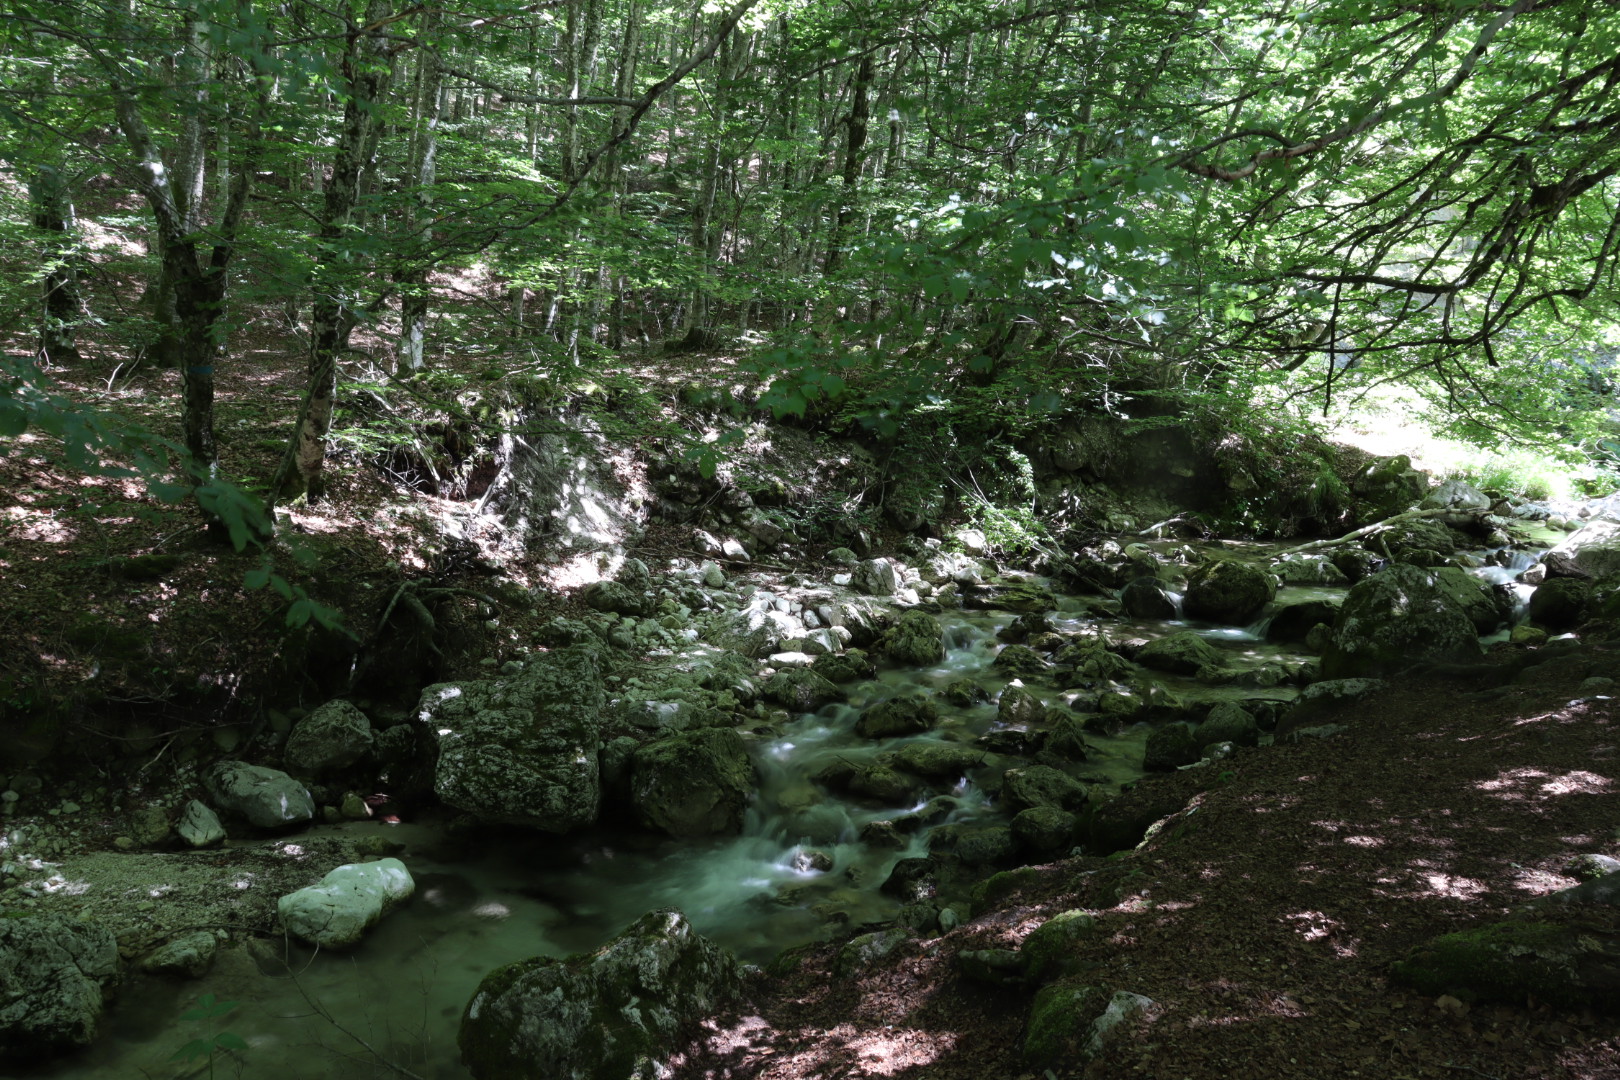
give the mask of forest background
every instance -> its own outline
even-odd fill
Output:
[[[1603,0],[1410,3],[871,3],[747,0],[730,7],[585,0],[458,7],[366,0],[330,4],[218,0],[7,3],[0,42],[0,309],[7,345],[0,435],[59,438],[71,467],[128,471],[162,499],[194,498],[239,547],[270,535],[273,503],[323,498],[335,451],[374,456],[423,439],[423,416],[465,419],[467,401],[622,403],[645,391],[623,357],[704,355],[688,397],[880,440],[923,418],[967,440],[1004,439],[1078,415],[1107,415],[1137,427],[1188,423],[1282,453],[1344,410],[1380,402],[1472,444],[1551,450],[1596,488],[1612,486],[1609,400],[1620,219],[1620,16]],[[302,395],[253,402],[285,450],[222,440],[213,413],[218,380],[265,367],[298,374]],[[709,470],[741,427],[694,436],[689,452]],[[265,571],[288,600],[308,599]]]

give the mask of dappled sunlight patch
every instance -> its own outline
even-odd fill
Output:
[[[1541,896],[1560,891],[1579,883],[1573,878],[1547,870],[1532,867],[1515,867],[1512,879],[1514,887],[1520,891],[1533,896]]]
[[[1505,801],[1527,801],[1572,794],[1603,794],[1613,788],[1613,782],[1610,778],[1585,770],[1574,770],[1559,775],[1533,766],[1500,771],[1494,779],[1476,782],[1475,787]]]
[[[949,1032],[932,1032],[915,1029],[885,1029],[881,1031],[868,1032],[847,1040],[844,1045],[855,1053],[869,1075],[889,1076],[911,1069],[931,1064],[955,1048],[958,1036]]]

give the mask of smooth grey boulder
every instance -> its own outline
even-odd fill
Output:
[[[640,821],[680,839],[739,833],[753,787],[754,768],[739,733],[729,728],[705,728],[668,737],[638,748],[632,758],[630,786],[632,804]]]
[[[0,918],[0,1061],[36,1059],[89,1044],[94,1038],[106,997],[117,980],[118,954],[116,938],[108,929],[90,922],[32,915],[19,918]]]
[[[442,802],[486,822],[520,825],[560,834],[596,821],[601,801],[599,758],[602,719],[606,703],[597,654],[591,646],[575,646],[532,656],[522,672],[510,678],[431,685],[422,692],[417,717],[438,749],[433,788]]]
[[[176,829],[184,841],[192,848],[202,848],[219,844],[226,839],[227,833],[214,811],[199,800],[193,799],[186,805]]]
[[[366,931],[391,909],[411,896],[415,888],[414,881],[403,863],[393,858],[384,858],[376,862],[340,865],[324,876],[320,883],[283,896],[278,900],[278,913],[284,927],[300,939],[323,948],[346,948],[357,944]]]
[[[1189,575],[1187,589],[1182,603],[1186,617],[1230,624],[1241,624],[1251,619],[1275,597],[1276,581],[1270,573],[1252,564],[1235,559],[1216,559],[1195,568]]]
[[[1434,570],[1398,563],[1352,586],[1335,621],[1332,640],[1321,661],[1321,673],[1326,680],[1384,676],[1422,661],[1464,661],[1478,658],[1482,653],[1478,633],[1466,607]]]
[[[684,915],[671,909],[650,912],[594,953],[561,960],[541,956],[506,965],[487,974],[464,1010],[458,1037],[462,1061],[477,1080],[661,1080],[672,1075],[667,1059],[698,1022],[741,995],[741,973],[730,954],[694,932]]]
[[[1441,483],[1419,502],[1420,508],[1427,509],[1488,510],[1491,505],[1491,499],[1476,488],[1462,480],[1449,480]]]
[[[216,763],[205,775],[204,783],[215,803],[222,808],[241,815],[253,825],[262,828],[279,828],[300,824],[313,819],[315,810],[313,799],[302,785],[282,771],[231,760]]]
[[[342,769],[354,764],[370,753],[373,747],[373,735],[370,722],[364,713],[347,701],[333,700],[318,707],[294,727],[284,750],[284,762],[292,769],[304,774],[317,775]]]

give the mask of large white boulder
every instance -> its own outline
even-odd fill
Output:
[[[410,897],[414,891],[414,882],[407,869],[398,859],[386,858],[376,862],[342,865],[329,872],[320,883],[283,896],[278,902],[278,912],[282,923],[288,931],[305,941],[323,948],[344,948],[356,944],[367,930],[392,908]]]

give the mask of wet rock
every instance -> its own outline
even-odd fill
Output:
[[[113,933],[96,923],[41,915],[10,916],[0,919],[0,1060],[12,1061],[42,1058],[89,1044],[94,1039],[105,1000],[117,982],[118,950]]]
[[[1237,559],[1216,559],[1195,568],[1190,572],[1182,609],[1188,617],[1229,624],[1242,624],[1252,619],[1276,594],[1276,580],[1263,569]]]
[[[416,886],[403,863],[392,857],[374,862],[339,866],[324,876],[320,883],[283,896],[278,900],[278,911],[283,927],[300,939],[322,948],[337,949],[352,947],[387,912],[410,897]]]
[[[1529,601],[1529,617],[1536,623],[1553,630],[1564,630],[1578,625],[1586,615],[1590,605],[1592,590],[1590,582],[1585,579],[1570,577],[1554,577],[1548,579],[1534,590]]]
[[[825,561],[836,566],[853,568],[859,561],[859,557],[851,548],[839,546],[828,550],[823,557]]]
[[[1201,754],[1204,748],[1216,743],[1230,742],[1238,746],[1252,747],[1258,745],[1260,732],[1256,717],[1235,703],[1223,702],[1212,708],[1206,719],[1195,728],[1195,740]]]
[[[927,666],[937,664],[944,659],[943,631],[937,619],[921,611],[912,610],[904,613],[895,626],[885,633],[877,645],[877,650],[896,663],[912,666]]]
[[[1194,727],[1182,721],[1162,725],[1149,734],[1144,750],[1143,769],[1149,771],[1168,771],[1197,762],[1201,757],[1201,750]]]
[[[671,1075],[667,1060],[700,1021],[741,995],[741,973],[732,956],[695,932],[680,911],[652,911],[594,953],[561,960],[542,956],[497,968],[485,977],[463,1013],[458,1040],[463,1062],[477,1080],[510,1080],[520,1077],[645,1080]]]
[[[1312,629],[1319,624],[1331,624],[1336,617],[1341,602],[1322,600],[1312,600],[1292,604],[1281,607],[1267,624],[1265,635],[1268,642],[1306,642]]]
[[[1044,658],[1027,646],[1012,644],[1003,647],[992,662],[992,669],[1003,674],[1022,676],[1041,674],[1048,670],[1050,666]]]
[[[883,739],[929,731],[938,722],[938,711],[932,699],[919,694],[885,700],[866,709],[857,721],[855,727],[856,734],[864,738]]]
[[[1055,610],[1058,606],[1056,596],[1050,589],[1028,582],[1018,582],[994,588],[975,598],[974,607],[988,607],[1023,613],[1037,613]]]
[[[850,776],[845,786],[850,794],[866,798],[887,805],[904,805],[915,802],[921,790],[915,779],[900,773],[886,763],[870,763],[857,769]]]
[[[1014,643],[1028,643],[1031,638],[1037,638],[1052,633],[1056,628],[1050,613],[1046,612],[1024,613],[997,632],[997,638],[1005,642]]]
[[[482,821],[520,825],[560,834],[596,821],[601,799],[599,753],[606,700],[596,651],[587,645],[534,655],[519,677],[439,684],[424,689],[417,710],[422,728],[438,747],[433,787],[441,801]]]
[[[1139,577],[1126,584],[1120,595],[1122,609],[1125,614],[1134,618],[1151,619],[1171,619],[1175,617],[1176,611],[1174,602],[1155,577]]]
[[[632,758],[631,801],[639,820],[680,839],[739,832],[754,783],[754,770],[741,737],[730,728],[708,728],[679,734],[639,747]]]
[[[150,952],[140,963],[141,970],[147,973],[199,979],[209,971],[217,952],[219,941],[212,931],[200,930],[179,935]]]
[[[1188,630],[1163,636],[1151,642],[1138,653],[1136,660],[1142,666],[1175,674],[1196,675],[1224,667],[1224,656],[1199,635]]]
[[[189,847],[202,848],[217,845],[226,839],[227,833],[214,811],[199,800],[193,799],[187,803],[177,827],[178,833]]]
[[[976,703],[988,700],[989,694],[985,689],[971,679],[959,678],[948,683],[941,692],[941,696],[951,705],[961,708],[969,707]]]
[[[238,761],[221,761],[205,774],[204,783],[216,804],[247,819],[253,825],[260,828],[282,828],[304,823],[314,819],[314,803],[308,791],[284,772]]]
[[[765,683],[762,692],[765,698],[795,712],[814,712],[826,704],[844,699],[844,692],[812,667],[780,670]]]
[[[1021,811],[1014,816],[1010,824],[1011,834],[1019,850],[1034,858],[1049,859],[1067,854],[1074,845],[1079,819],[1077,815],[1055,806],[1036,806]]]
[[[1086,729],[1084,720],[1070,713],[1062,712],[1053,720],[1052,715],[1055,710],[1048,710],[1047,718],[1051,723],[1044,746],[1045,750],[1069,762],[1082,762],[1087,760],[1091,749],[1083,737]]]
[[[896,764],[904,770],[931,780],[950,780],[958,778],[984,762],[987,753],[982,749],[957,743],[944,743],[932,741],[919,741],[906,744],[896,754]]]
[[[938,868],[933,858],[906,858],[896,862],[889,875],[880,888],[884,894],[898,897],[907,903],[932,898],[937,890],[937,878]]]
[[[997,716],[998,722],[1005,725],[1026,725],[1035,723],[1045,718],[1046,706],[1040,699],[1023,687],[1017,686],[1009,686],[1003,690],[998,703]]]
[[[909,839],[898,830],[893,822],[884,820],[877,820],[868,823],[860,829],[859,837],[862,843],[874,848],[898,851],[903,850],[909,845]]]
[[[796,872],[804,873],[815,872],[824,873],[832,871],[835,865],[833,857],[825,851],[814,849],[807,849],[796,852],[792,858],[791,865]]]
[[[1072,811],[1082,810],[1089,802],[1089,790],[1083,784],[1057,769],[1047,766],[1035,765],[1024,768],[1007,770],[1002,777],[1001,790],[1002,798],[1012,810],[1046,806]]]
[[[938,829],[930,838],[930,851],[947,852],[963,865],[977,867],[1006,865],[1012,861],[1015,846],[1010,828],[1006,826],[953,826]]]
[[[365,714],[348,701],[334,700],[321,705],[295,725],[284,749],[284,759],[287,766],[303,775],[315,776],[341,770],[355,764],[372,752],[373,736],[371,724]]]
[[[1335,622],[1334,639],[1322,659],[1322,674],[1329,679],[1379,676],[1399,671],[1423,660],[1456,661],[1476,659],[1481,653],[1477,632],[1468,612],[1433,571],[1406,565],[1394,565],[1352,587]]]

